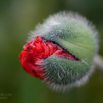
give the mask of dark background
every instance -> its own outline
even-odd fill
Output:
[[[48,17],[48,16],[57,12],[65,10],[68,11],[74,11],[79,13],[84,16],[85,16],[96,25],[96,27],[99,32],[100,45],[99,54],[103,56],[103,4],[103,0],[0,0],[0,97],[0,103],[103,103],[103,71],[97,68],[90,78],[87,84],[78,88],[77,87],[73,88],[67,92],[63,93],[59,92],[55,92],[47,88],[46,84],[41,82],[42,81],[26,73],[22,68],[18,60],[18,55],[22,49],[22,46],[25,44],[28,37],[28,33],[33,30],[35,26],[39,23],[42,23],[44,19]],[[5,99],[1,98],[2,97],[7,97],[7,99]]]

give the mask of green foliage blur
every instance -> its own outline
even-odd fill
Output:
[[[28,33],[33,30],[35,26],[39,23],[42,23],[44,19],[45,19],[50,15],[60,11],[66,10],[67,11],[74,11],[80,13],[80,14],[85,16],[96,25],[96,27],[99,32],[100,45],[99,54],[103,56],[103,0],[0,0],[0,103],[103,103],[103,71],[101,70],[96,69],[95,71],[90,78],[88,82],[84,85],[78,88],[76,87],[68,91],[63,93],[50,90],[45,83],[42,83],[41,80],[30,75],[23,70],[20,64],[18,59],[18,55],[22,49],[22,46],[25,44],[28,37]]]

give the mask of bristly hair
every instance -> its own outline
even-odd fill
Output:
[[[88,20],[84,17],[79,14],[80,13],[73,12],[69,11],[71,12],[63,11],[61,11],[57,13],[51,16],[50,16],[45,20],[44,20],[43,24],[38,24],[33,32],[32,30],[31,33],[28,34],[30,35],[28,40],[30,40],[34,38],[39,35],[39,36],[42,35],[43,35],[43,33],[42,29],[47,30],[48,31],[50,27],[54,25],[58,25],[62,23],[62,21],[63,23],[62,18],[66,18],[64,19],[67,20],[70,18],[77,20],[80,22],[84,23],[84,25],[86,25],[91,31],[94,35],[94,37],[98,45],[99,42],[98,37],[99,39],[98,34],[98,32],[95,27],[95,25],[93,25],[93,23]],[[99,48],[97,44],[96,47],[97,49],[96,49],[98,52],[98,47]]]
[[[99,49],[98,44],[98,40],[99,42],[98,37],[98,31],[96,30],[94,25],[84,17],[83,17],[77,13],[72,12],[68,12],[62,11],[64,12],[60,12],[51,16],[50,16],[45,20],[44,20],[43,24],[38,24],[34,31],[31,32],[29,38],[29,40],[33,39],[37,36],[43,36],[45,33],[46,32],[50,31],[50,28],[55,25],[59,25],[64,23],[65,22],[70,19],[79,21],[79,22],[83,24],[88,28],[89,28],[89,29],[93,35],[97,45],[96,46],[95,55],[98,51],[98,47]],[[69,88],[82,85],[86,83],[89,77],[93,71],[94,69],[93,70],[94,66],[93,67],[94,63],[92,63],[92,65],[90,69],[86,75],[79,80],[78,80],[74,83],[68,84],[66,85],[62,84],[58,84],[48,81],[47,82],[48,78],[45,78],[44,82],[45,80],[51,89],[52,87],[52,90],[56,90],[63,91],[67,90]],[[42,66],[42,61],[38,62],[37,64]],[[60,31],[61,33],[63,32],[61,31]],[[52,34],[55,35],[57,34]],[[43,69],[42,67],[41,70]],[[41,74],[44,75],[46,74]],[[62,19],[63,17],[63,21]],[[64,26],[63,24],[62,26]],[[55,80],[55,77],[54,78]]]

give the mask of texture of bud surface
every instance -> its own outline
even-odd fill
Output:
[[[97,47],[96,32],[93,27],[86,19],[82,17],[77,14],[61,12],[57,14],[49,17],[43,24],[38,26],[36,30],[32,32],[32,34],[30,37],[30,41],[23,46],[23,49],[19,55],[19,59],[23,68],[29,73],[34,76],[44,80],[48,82],[55,89],[65,89],[72,86],[77,86],[82,84],[87,80],[89,75],[92,71],[93,59],[97,51]]]

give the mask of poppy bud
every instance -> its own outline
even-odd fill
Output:
[[[97,33],[93,25],[88,22],[85,18],[75,13],[69,12],[70,13],[65,12],[61,12],[49,17],[42,25],[38,25],[35,31],[34,30],[29,38],[30,41],[23,46],[23,49],[19,55],[19,59],[23,68],[29,73],[34,76],[39,78],[45,81],[54,89],[60,89],[58,90],[64,89],[75,86],[78,86],[85,83],[87,80],[93,69],[93,61],[94,57],[97,52],[97,39],[96,35]]]

